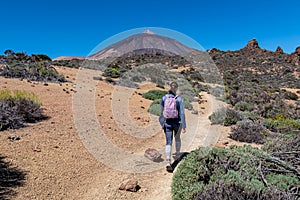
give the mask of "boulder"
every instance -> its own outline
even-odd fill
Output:
[[[163,155],[155,149],[153,148],[149,148],[147,149],[146,150],[144,154],[145,157],[155,162],[158,162],[162,160],[161,156]]]
[[[139,188],[138,183],[139,182],[135,179],[128,179],[124,180],[121,184],[120,183],[119,190],[131,191],[132,192],[137,192]]]
[[[8,139],[10,139],[10,141],[15,141],[20,140],[20,137],[19,136],[15,134],[12,134],[8,136]]]

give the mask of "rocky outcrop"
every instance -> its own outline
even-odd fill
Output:
[[[281,48],[279,45],[276,49],[275,53],[277,54],[281,54],[284,53],[282,48]]]
[[[294,52],[287,56],[286,62],[289,63],[293,64],[297,66],[300,64],[300,46],[296,48],[295,52]]]
[[[259,55],[267,51],[262,49],[261,49],[259,45],[257,40],[255,39],[251,39],[253,40],[248,41],[247,45],[243,48],[237,51],[239,52],[243,52],[244,54],[255,55]]]
[[[209,50],[206,52],[211,53],[222,52],[222,51],[216,48],[213,48]]]
[[[249,41],[248,42],[245,48],[252,49],[260,49],[260,48],[256,39],[253,39]]]

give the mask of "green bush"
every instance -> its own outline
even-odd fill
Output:
[[[211,90],[211,86],[209,85],[204,85],[200,84],[199,83],[198,88],[200,91],[209,92]]]
[[[146,81],[146,78],[142,76],[134,75],[136,76],[131,77],[131,79],[133,82],[137,82],[142,83],[140,82]]]
[[[189,110],[193,109],[193,107],[191,103],[191,98],[193,97],[184,94],[183,95],[179,95],[183,98],[184,102],[184,107],[185,109],[189,109]]]
[[[151,90],[147,92],[142,95],[144,98],[151,100],[160,99],[165,95],[167,94],[167,91],[157,90]]]
[[[209,118],[212,124],[223,124],[225,126],[229,126],[235,124],[239,121],[241,120],[241,118],[240,114],[233,110],[229,108],[222,108],[218,110],[210,115]]]
[[[271,139],[268,139],[264,145],[262,147],[263,150],[266,151],[271,154],[278,157],[283,160],[288,161],[293,164],[296,168],[300,167],[299,159],[300,155],[300,134],[277,134],[276,136]]]
[[[215,87],[211,89],[211,94],[216,97],[223,97],[225,93],[225,89],[219,86]]]
[[[44,54],[32,54],[32,57],[37,61],[41,61],[46,60],[47,61],[51,61],[51,58],[48,56]]]
[[[300,182],[296,172],[294,172],[292,166],[256,148],[249,146],[245,146],[239,147],[231,145],[230,149],[203,147],[191,152],[186,158],[184,158],[173,176],[171,188],[172,198],[175,200],[188,200],[195,199],[200,200],[220,199],[224,200],[239,199],[255,199],[259,200],[266,199],[277,199],[279,194],[284,199],[295,199],[300,194],[295,194],[292,188],[297,187]]]
[[[231,128],[231,132],[229,136],[232,139],[236,140],[236,141],[252,143],[256,143],[260,144],[264,143],[264,140],[265,138],[268,134],[267,130],[260,124],[256,122],[249,120],[242,120],[244,121],[239,121],[236,126]]]
[[[148,110],[149,113],[159,116],[161,115],[161,106],[159,102],[158,104],[155,100],[150,106]]]
[[[239,102],[237,102],[234,107],[236,110],[243,111],[250,111],[250,113],[253,109],[253,105],[247,102],[241,101]]]
[[[4,130],[10,128],[19,128],[24,127],[27,122],[35,122],[44,118],[41,107],[41,102],[37,96],[32,93],[30,93],[23,91],[16,91],[13,93],[8,90],[2,90],[0,93],[0,130]]]
[[[276,132],[284,133],[291,132],[299,132],[300,128],[300,121],[285,117],[282,115],[278,115],[274,118],[264,119],[263,122],[264,126],[270,130]]]
[[[259,119],[260,117],[259,115],[253,112],[245,111],[240,113],[243,120],[250,120],[254,121]]]
[[[119,78],[121,75],[121,74],[118,68],[106,68],[103,73],[102,75],[105,77],[115,78]]]

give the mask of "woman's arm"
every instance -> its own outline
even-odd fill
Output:
[[[183,130],[184,129],[186,129],[186,122],[185,118],[184,103],[184,99],[180,96],[179,100],[181,101],[179,101],[180,105],[179,114]]]

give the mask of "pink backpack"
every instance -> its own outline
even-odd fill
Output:
[[[178,97],[177,95],[174,97],[167,95],[166,94],[166,98],[164,103],[164,107],[163,114],[164,118],[169,119],[171,119],[178,118],[178,112],[176,102],[176,98]]]

